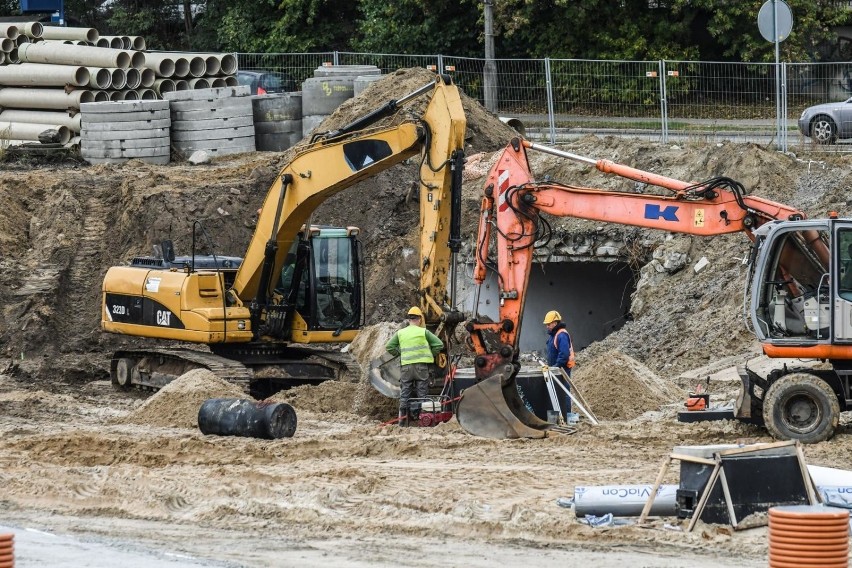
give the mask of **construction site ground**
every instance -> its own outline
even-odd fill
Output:
[[[144,340],[100,332],[100,286],[107,268],[146,253],[162,238],[172,238],[180,255],[190,252],[190,222],[201,218],[213,242],[202,241],[202,251],[240,256],[251,235],[265,192],[289,154],[267,153],[221,158],[208,165],[87,165],[68,160],[3,163],[0,194],[0,525],[17,533],[17,566],[419,566],[565,565],[586,562],[599,566],[765,566],[767,554],[766,527],[744,530],[700,523],[692,533],[676,518],[652,519],[648,526],[584,526],[556,499],[572,496],[575,486],[653,483],[662,462],[676,446],[772,441],[763,429],[731,421],[685,424],[675,420],[687,391],[700,382],[707,386],[713,403],[732,401],[739,384],[729,369],[760,353],[742,318],[743,257],[748,241],[741,235],[710,238],[679,236],[567,219],[552,220],[558,240],[607,238],[644,245],[626,255],[641,283],[631,300],[633,320],[579,353],[575,379],[602,424],[581,421],[575,434],[536,440],[488,440],[467,435],[454,420],[433,428],[400,428],[381,424],[395,415],[394,403],[371,390],[362,375],[277,394],[273,400],[292,403],[300,420],[294,438],[273,440],[201,435],[195,421],[202,400],[242,393],[203,371],[187,375],[158,392],[115,390],[108,380],[109,356],[117,348],[152,344]],[[723,174],[738,180],[752,193],[799,207],[813,217],[850,211],[848,159],[814,162],[753,145],[693,143],[681,146],[614,138],[586,137],[565,148],[580,155],[609,159],[679,179],[700,180]],[[418,208],[411,191],[418,164],[414,159],[334,197],[320,207],[313,221],[362,227],[367,266],[367,330],[351,349],[363,364],[416,297],[416,255]],[[474,239],[480,195],[490,161],[514,133],[498,119],[465,96],[469,134],[464,193],[464,241]],[[427,71],[409,70],[375,83],[331,117],[327,125],[340,124],[425,83]],[[534,155],[533,171],[567,183],[637,191],[637,184],[605,176],[586,166]],[[845,414],[837,437],[803,449],[807,463],[852,470],[852,433]],[[703,257],[709,264],[697,275],[692,267]],[[677,484],[677,468],[672,468],[664,482]]]

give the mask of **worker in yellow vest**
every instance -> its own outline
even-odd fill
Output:
[[[407,426],[410,419],[416,419],[417,412],[412,413],[408,403],[414,387],[416,394],[416,398],[425,398],[428,393],[429,367],[443,348],[443,342],[436,336],[424,327],[424,320],[422,311],[417,307],[411,307],[407,314],[408,325],[396,333],[388,342],[385,347],[387,352],[394,356],[399,356],[401,366],[399,412],[399,426]]]
[[[546,345],[547,366],[564,369],[570,378],[572,368],[575,366],[575,356],[572,341],[560,314],[557,310],[550,310],[545,316],[543,323],[547,329],[548,337]],[[566,394],[564,401],[563,412],[566,422],[572,422],[576,415],[571,412],[571,398]],[[571,386],[561,379],[558,379],[564,384],[569,391]],[[557,377],[562,375],[557,372]]]

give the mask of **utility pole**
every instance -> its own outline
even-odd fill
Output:
[[[486,109],[497,114],[497,71],[494,59],[493,9],[493,0],[484,0],[485,43],[485,61],[483,73],[484,98]]]

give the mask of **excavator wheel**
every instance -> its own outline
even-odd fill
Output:
[[[806,373],[794,373],[777,379],[767,390],[763,405],[763,414],[766,426],[772,436],[781,440],[796,439],[803,443],[815,443],[829,439],[833,436],[839,424],[840,408],[836,393],[825,381],[814,375]]]
[[[124,389],[131,387],[131,380],[134,364],[134,360],[127,358],[121,358],[116,362],[115,373],[113,379],[113,383]]]

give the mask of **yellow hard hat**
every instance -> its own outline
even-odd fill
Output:
[[[556,310],[550,310],[545,316],[543,323],[545,324],[549,324],[555,321],[561,321],[561,315]]]
[[[415,306],[410,308],[407,313],[408,316],[416,316],[420,318],[423,318],[423,314],[421,310],[417,307]]]

